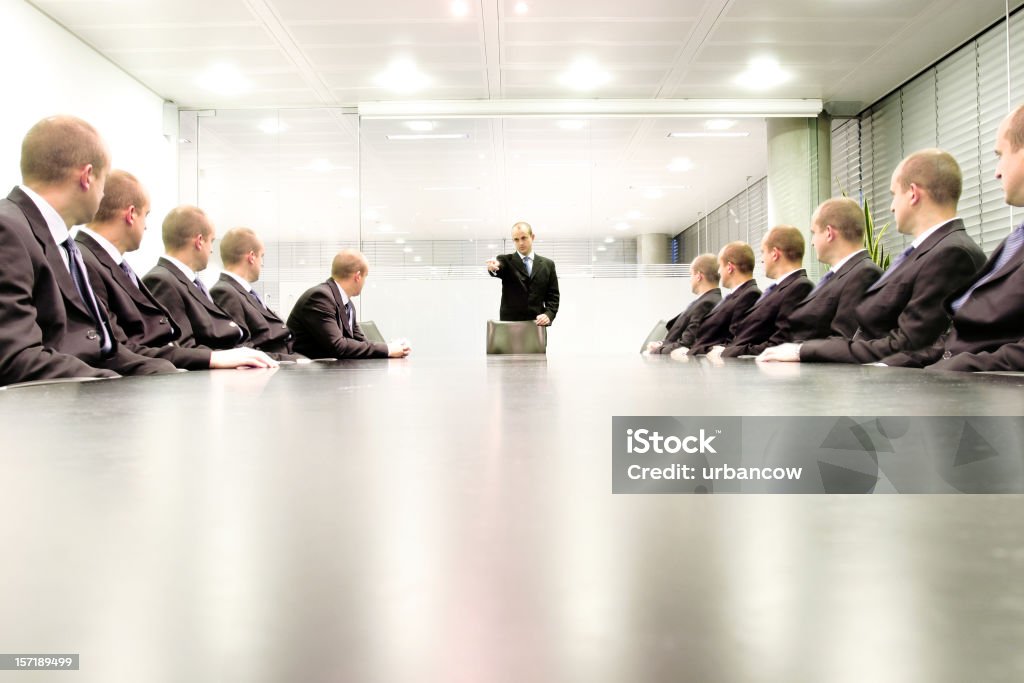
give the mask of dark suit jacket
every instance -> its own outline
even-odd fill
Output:
[[[697,355],[706,353],[716,345],[728,345],[744,317],[760,296],[761,292],[754,280],[750,279],[739,286],[723,299],[720,305],[713,309],[699,326],[696,339],[689,351],[689,355]]]
[[[875,362],[897,353],[919,350],[933,344],[947,328],[950,320],[943,303],[948,296],[972,280],[985,260],[983,252],[965,232],[962,221],[958,219],[946,223],[924,241],[887,279],[869,289],[855,312],[859,327],[852,340],[837,338],[807,341],[801,346],[800,355],[801,361],[861,363]]]
[[[230,349],[243,344],[247,339],[247,333],[230,316],[203,294],[193,282],[189,281],[178,267],[161,256],[156,265],[142,279],[154,296],[170,314],[175,323],[181,327],[180,343],[184,345],[198,345],[216,349]]]
[[[785,320],[792,309],[810,293],[814,286],[813,282],[807,278],[805,269],[800,269],[783,280],[758,300],[739,324],[731,342],[723,351],[723,357],[735,357],[743,355],[756,355],[769,346],[769,340],[776,331],[780,320]]]
[[[501,268],[495,273],[487,272],[493,277],[499,278],[502,282],[502,295],[499,314],[502,321],[520,321],[535,320],[537,316],[544,312],[553,323],[558,310],[560,297],[557,276],[554,262],[535,253],[531,276],[527,275],[525,266],[518,252],[496,256]]]
[[[657,349],[655,353],[667,354],[676,348],[683,347],[689,348],[694,344],[699,326],[715,306],[722,301],[721,289],[716,287],[704,293],[690,304],[685,310],[667,323],[668,333],[661,347]]]
[[[214,301],[234,320],[244,327],[249,336],[249,344],[258,349],[271,354],[288,355],[292,354],[292,345],[293,335],[284,322],[276,313],[262,306],[235,280],[229,275],[222,273],[218,281],[210,290]]]
[[[87,234],[79,232],[76,238],[95,290],[96,295],[109,312],[115,338],[135,352],[145,356],[166,359],[177,367],[193,370],[210,368],[211,349],[199,347],[186,348],[179,345],[180,329],[167,311],[142,282],[137,288],[103,247]]]
[[[855,313],[867,290],[881,276],[881,270],[865,251],[851,257],[829,280],[811,293],[793,309],[785,319],[780,319],[778,328],[769,341],[769,347],[784,343],[834,337],[852,338],[858,326]]]
[[[174,366],[167,362],[137,355],[114,340],[113,349],[106,356],[101,351],[102,337],[86,305],[78,294],[68,269],[43,217],[31,199],[16,187],[6,199],[0,200],[0,385],[37,380],[68,377],[113,377],[119,374],[152,374],[174,371]],[[109,324],[105,309],[99,304],[104,323]]]
[[[973,371],[1024,370],[1024,249],[1021,249],[989,280],[976,288],[953,317],[951,329],[936,343],[922,351],[891,356],[882,360],[890,366],[919,367],[927,366],[931,369]],[[989,272],[1004,249],[1005,241],[994,252],[972,283]],[[947,308],[968,289],[968,285],[951,294],[946,301]]]
[[[341,296],[333,279],[329,279],[324,283],[314,286],[303,293],[295,303],[287,322],[294,335],[294,350],[311,358],[388,358],[388,344],[368,342],[353,314],[354,325],[350,328]]]

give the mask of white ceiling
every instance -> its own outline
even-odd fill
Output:
[[[361,219],[365,240],[384,222],[417,239],[505,234],[510,218],[556,227],[560,237],[602,234],[628,215],[637,216],[628,232],[675,232],[744,188],[748,176],[762,177],[765,167],[765,126],[760,119],[738,119],[749,137],[725,140],[667,139],[668,132],[701,128],[704,119],[589,119],[579,131],[559,128],[556,119],[486,119],[437,121],[438,131],[466,133],[464,141],[387,142],[383,135],[409,131],[402,121],[365,121],[308,108],[357,106],[361,102],[392,100],[513,99],[818,98],[850,113],[872,102],[1003,16],[1005,0],[526,0],[528,12],[516,14],[516,0],[472,0],[465,17],[454,17],[451,0],[377,0],[373,2],[288,0],[37,0],[32,3],[165,99],[185,108],[218,109],[218,117],[200,119],[203,145],[198,156],[210,183],[206,196],[222,201],[228,223],[267,221],[268,212],[228,191],[235,178],[273,178],[273,187],[244,189],[248,196],[317,187],[318,193],[287,205],[307,207],[289,217],[293,230],[322,235],[327,226]],[[756,57],[773,57],[792,78],[768,90],[744,90],[733,79]],[[410,59],[431,83],[416,93],[395,93],[377,84],[376,77],[398,58]],[[606,85],[584,92],[569,91],[558,79],[578,58],[590,58],[611,76]],[[205,90],[197,79],[216,63],[234,65],[249,85],[237,95]],[[238,108],[306,108],[279,114],[289,129],[270,136],[257,130],[259,121],[277,112],[227,112]],[[687,186],[658,200],[644,198],[635,188],[651,185]],[[693,161],[692,171],[670,172],[666,164],[680,155]],[[339,168],[316,172],[304,169],[315,159],[326,159]],[[375,214],[366,219],[366,206],[390,207]],[[432,187],[470,187],[459,192],[423,189]],[[349,189],[359,186],[363,196],[351,199]],[[472,223],[443,220],[472,217]]]

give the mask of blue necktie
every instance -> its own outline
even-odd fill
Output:
[[[774,283],[766,288],[759,298],[755,303],[759,302],[768,296],[778,285],[778,283]]]
[[[830,280],[835,276],[835,271],[829,270],[820,280],[812,291],[816,291],[822,287]]]
[[[532,258],[528,256],[523,258],[523,262],[525,266],[528,276],[532,277]]]
[[[346,314],[349,325],[349,329],[354,332],[353,317],[353,308],[350,302],[346,302],[345,305]]]
[[[141,289],[139,280],[136,274],[126,261],[122,260],[119,265],[121,269],[135,286],[136,288]]]
[[[87,277],[85,264],[73,238],[69,236],[63,244],[68,254],[69,260],[69,270],[76,290],[90,314],[101,337],[101,350],[105,355],[113,350],[113,343],[103,316],[100,311],[94,292]]]
[[[951,307],[954,313],[961,308],[976,288],[992,279],[1019,251],[1024,243],[1024,223],[1012,231],[1005,241],[1001,253],[990,269],[970,286],[967,291],[952,303]]]
[[[201,280],[197,275],[193,281],[197,287],[209,301],[213,301],[208,290],[204,284]]]
[[[882,275],[867,291],[872,291],[879,288],[882,284],[907,258],[913,251],[915,247],[911,245],[898,255],[887,270]]]
[[[249,289],[249,293],[255,300],[260,306],[262,308],[266,311],[266,307],[262,300],[254,289]]]

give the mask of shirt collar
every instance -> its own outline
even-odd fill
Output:
[[[79,226],[78,232],[84,233],[90,237],[100,245],[114,261],[119,266],[123,260],[123,256],[112,243],[103,236],[85,226]]]
[[[921,245],[924,241],[940,228],[955,220],[959,220],[958,216],[942,222],[933,226],[914,239],[911,244],[915,249]]]
[[[838,272],[841,267],[846,263],[853,258],[866,251],[865,249],[858,249],[845,257],[841,259],[837,262],[831,265],[830,271],[834,272]]]
[[[792,275],[803,269],[799,268],[790,271],[775,279],[775,284],[779,285]]]
[[[57,211],[50,203],[37,193],[25,185],[18,186],[32,201],[40,212],[56,244],[61,245],[67,240],[70,235],[66,223]]]
[[[247,292],[252,290],[252,285],[244,278],[232,272],[227,270],[222,270],[222,274],[230,277],[240,284],[243,288]]]
[[[523,259],[530,258],[535,260],[534,257],[534,252],[531,251],[529,254],[525,255],[519,254],[519,252],[516,253],[521,257],[519,258]]]
[[[188,280],[193,281],[197,278],[197,273],[191,269],[182,262],[174,257],[164,253],[163,258],[164,258],[173,264],[185,275]]]
[[[333,280],[332,279],[342,298],[343,305],[348,304],[350,300],[346,293],[337,281]]]

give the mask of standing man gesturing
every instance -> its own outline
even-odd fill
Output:
[[[513,226],[512,236],[517,252],[498,256],[485,262],[489,273],[502,281],[502,297],[500,307],[500,321],[534,321],[539,326],[551,325],[557,313],[560,299],[555,263],[551,260],[534,254],[532,246],[535,237],[530,224],[519,222]]]

